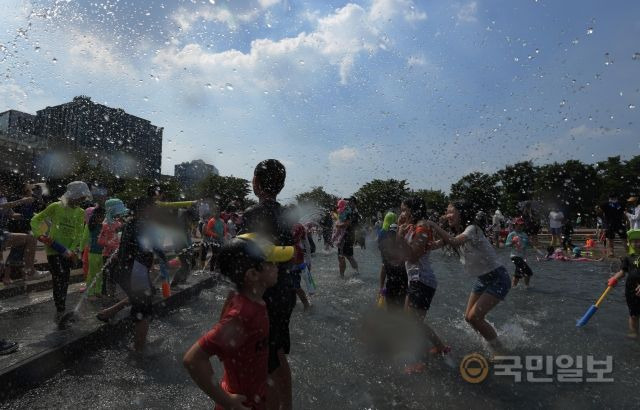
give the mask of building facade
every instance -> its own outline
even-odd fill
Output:
[[[36,163],[39,156],[43,155],[46,150],[46,144],[38,137],[34,134],[35,116],[30,114],[15,110],[11,110],[0,113],[0,172],[9,173],[32,178],[36,175]]]
[[[108,107],[94,102],[87,96],[74,97],[71,102],[39,110],[34,121],[34,132],[40,139],[45,141],[50,151],[57,152],[78,152],[86,154],[100,165],[113,172],[125,176],[147,176],[154,177],[160,174],[161,165],[163,128],[152,125],[149,121],[127,113],[121,109]]]
[[[0,170],[22,175],[29,178],[59,176],[71,168],[78,153],[86,155],[93,166],[100,166],[120,176],[159,177],[161,166],[163,128],[153,125],[147,120],[128,114],[121,109],[113,108],[92,102],[89,97],[80,96],[74,98],[71,102],[39,110],[35,115],[13,110],[0,113]]]
[[[175,165],[174,170],[174,174],[177,181],[183,186],[187,188],[194,188],[202,180],[208,176],[213,175],[219,175],[219,171],[215,166],[206,163],[202,160],[194,160],[189,162],[185,162]]]

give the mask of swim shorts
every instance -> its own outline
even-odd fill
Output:
[[[511,259],[515,266],[515,270],[514,275],[517,278],[522,278],[526,276],[529,277],[533,275],[532,271],[528,265],[522,257],[512,256]]]
[[[625,293],[625,297],[627,304],[630,316],[640,316],[640,297],[636,296],[635,292],[627,290]]]
[[[348,257],[352,257],[354,253],[353,247],[354,245],[354,240],[351,238],[345,237],[345,238],[340,244],[338,247],[338,254],[339,256]]]
[[[510,278],[506,270],[502,265],[491,272],[478,276],[476,281],[473,286],[472,292],[477,293],[487,293],[503,301],[511,287],[511,283]]]
[[[429,308],[436,291],[436,289],[432,287],[428,286],[417,280],[414,280],[409,283],[408,292],[408,304],[410,308],[427,311]]]

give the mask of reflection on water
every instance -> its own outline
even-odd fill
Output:
[[[638,344],[625,339],[627,312],[621,287],[616,289],[585,329],[576,329],[575,322],[602,290],[609,271],[608,263],[530,262],[534,273],[531,289],[515,288],[489,318],[514,355],[594,355],[598,360],[613,354],[615,383],[514,383],[512,379],[493,376],[480,385],[466,384],[457,371],[438,359],[431,360],[424,374],[407,376],[400,365],[371,349],[376,335],[361,332],[363,321],[374,310],[380,260],[375,250],[356,250],[362,276],[358,279],[339,279],[335,254],[319,254],[314,257],[314,272],[319,287],[311,313],[303,313],[299,303],[292,318],[292,353],[290,358],[294,380],[294,409],[345,409],[506,408],[633,407],[636,382],[633,361],[639,350]],[[142,358],[133,356],[124,344],[108,349],[99,349],[39,388],[5,404],[5,408],[183,408],[210,409],[212,403],[195,387],[182,367],[181,358],[185,350],[217,320],[227,290],[219,288],[203,293],[199,299],[167,316],[155,321],[151,328],[150,351]],[[453,358],[457,364],[465,354],[485,351],[481,338],[474,333],[461,316],[473,281],[463,273],[457,260],[436,251],[433,258],[439,285],[428,319],[446,341],[453,346]],[[507,252],[499,251],[508,268],[512,271]],[[220,364],[214,360],[217,374],[221,374]]]

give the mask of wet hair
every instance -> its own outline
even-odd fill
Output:
[[[243,289],[246,272],[250,269],[262,270],[262,260],[252,256],[247,250],[247,243],[243,240],[239,238],[234,238],[223,246],[217,259],[217,263],[221,273],[233,283],[240,292]]]
[[[410,209],[412,216],[412,220],[411,222],[415,224],[419,221],[427,218],[427,207],[424,199],[418,196],[412,196],[403,200],[402,202],[406,207]]]
[[[460,226],[455,228],[462,232],[467,226],[472,225],[476,225],[477,207],[473,204],[465,200],[455,200],[449,203],[459,212],[460,218]]]
[[[286,176],[286,169],[282,163],[275,159],[268,159],[260,162],[256,167],[254,171],[254,176],[258,185],[264,193],[275,196],[283,189]]]

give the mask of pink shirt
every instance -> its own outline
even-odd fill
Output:
[[[122,222],[118,221],[114,221],[114,222],[110,224],[105,222],[102,224],[102,228],[98,238],[98,244],[103,247],[103,256],[109,256],[113,254],[118,248],[120,243],[120,238],[118,232],[122,226]]]

